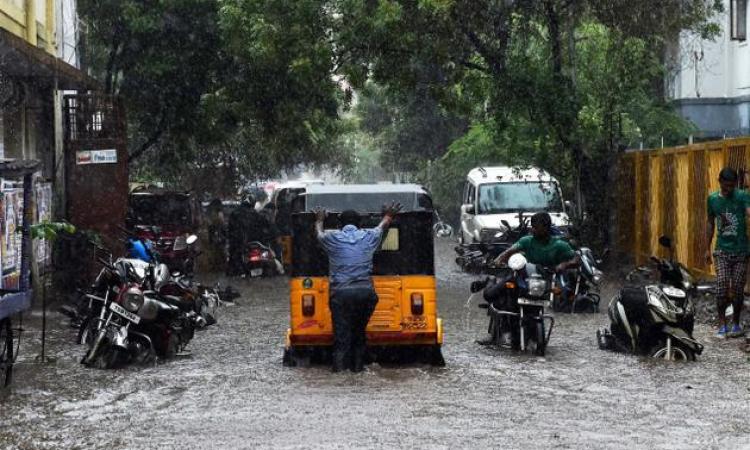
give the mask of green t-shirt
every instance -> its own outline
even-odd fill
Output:
[[[748,243],[746,231],[746,208],[750,206],[750,194],[743,190],[735,190],[732,198],[726,198],[719,192],[715,192],[709,195],[707,202],[707,211],[709,215],[715,217],[717,233],[716,249],[733,254],[746,254],[748,251]]]
[[[530,263],[551,268],[574,258],[575,253],[571,246],[562,239],[551,237],[546,243],[534,238],[533,236],[525,236],[517,241],[513,247],[519,249],[524,252],[526,258]]]

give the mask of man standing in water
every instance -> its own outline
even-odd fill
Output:
[[[740,324],[740,317],[744,299],[744,290],[748,258],[748,241],[746,233],[746,219],[750,212],[750,195],[743,190],[736,189],[738,178],[737,171],[726,166],[719,174],[720,191],[710,194],[707,200],[707,241],[710,245],[713,238],[714,228],[717,227],[717,237],[715,250],[713,256],[715,261],[717,309],[720,325],[717,337],[738,337],[744,334]],[[730,302],[730,289],[733,294],[733,327],[729,327],[726,320],[725,311]],[[712,261],[712,255],[710,249],[705,256],[709,265]]]
[[[334,339],[333,352],[333,372],[339,372],[349,367],[354,372],[363,371],[366,348],[366,327],[378,301],[371,277],[373,264],[373,255],[380,245],[383,234],[401,208],[400,204],[394,203],[385,209],[383,219],[377,227],[370,229],[360,229],[360,215],[354,210],[344,211],[338,216],[343,229],[325,232],[323,226],[326,215],[325,210],[316,210],[316,227],[318,239],[329,257],[330,285],[329,307],[332,315]]]

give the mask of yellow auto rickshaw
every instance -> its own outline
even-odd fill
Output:
[[[367,327],[368,349],[379,358],[391,359],[394,354],[411,354],[434,365],[444,365],[441,347],[443,340],[442,320],[438,317],[435,273],[432,223],[433,217],[432,202],[428,192],[422,186],[407,184],[390,185],[341,185],[309,186],[304,196],[304,212],[292,214],[293,245],[290,286],[290,327],[287,331],[283,364],[291,366],[327,357],[333,341],[332,321],[328,303],[329,297],[328,258],[316,239],[314,208],[321,207],[329,213],[324,224],[325,229],[340,229],[338,218],[340,212],[351,209],[361,212],[363,227],[374,227],[382,220],[381,206],[396,200],[405,206],[391,224],[373,261],[373,281],[378,297],[378,303]]]

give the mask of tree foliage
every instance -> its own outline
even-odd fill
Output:
[[[231,191],[238,185],[259,177],[267,177],[302,164],[336,161],[329,145],[339,132],[338,109],[342,95],[332,77],[334,69],[326,2],[320,1],[289,2],[280,0],[225,0],[210,2],[199,0],[103,0],[81,0],[78,10],[87,26],[88,63],[104,82],[107,92],[124,97],[128,116],[130,153],[137,176],[177,180],[194,188]]]
[[[376,2],[344,1],[337,3],[344,12],[339,37],[340,54],[346,56],[342,68],[354,80],[367,79],[357,71],[368,70],[369,78],[391,90],[414,90],[419,86],[420,68],[432,70],[431,94],[449,111],[460,111],[474,123],[469,132],[450,146],[448,151],[423,170],[422,177],[431,185],[439,203],[458,204],[458,183],[471,166],[483,164],[538,164],[563,180],[568,192],[603,231],[612,199],[605,196],[616,154],[627,146],[650,145],[664,136],[667,143],[685,138],[691,128],[670,109],[663,89],[668,63],[666,49],[684,29],[709,37],[717,32],[710,16],[721,9],[720,2],[701,0],[668,0],[664,2],[607,2],[596,0],[525,0],[460,2],[448,0],[385,0]],[[357,40],[352,30],[364,31]]]
[[[138,163],[141,175],[180,178],[189,173],[194,187],[217,191],[231,179],[231,186],[303,164],[325,163],[342,166],[344,179],[369,180],[383,173],[408,172],[429,184],[439,201],[456,205],[457,184],[470,166],[485,164],[537,164],[562,179],[568,193],[602,230],[613,199],[604,196],[618,152],[629,146],[679,142],[691,128],[671,110],[664,87],[670,64],[670,49],[683,30],[709,38],[719,31],[711,16],[723,8],[720,0],[475,0],[470,2],[453,0],[165,0],[82,0],[79,7],[88,26],[90,63],[111,91],[127,98],[133,157],[145,155]]]

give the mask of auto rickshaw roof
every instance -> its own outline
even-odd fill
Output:
[[[421,193],[429,195],[429,193],[422,185],[408,183],[398,184],[385,183],[383,184],[339,184],[317,185],[311,185],[307,187],[306,195],[340,193]]]
[[[404,211],[423,211],[432,209],[432,203],[430,193],[423,187],[416,184],[350,184],[346,185],[330,185],[310,186],[303,195],[306,200],[304,210],[311,211],[318,207],[331,210],[343,211],[349,209],[353,209],[361,213],[380,212],[384,204],[395,201],[401,203]]]

